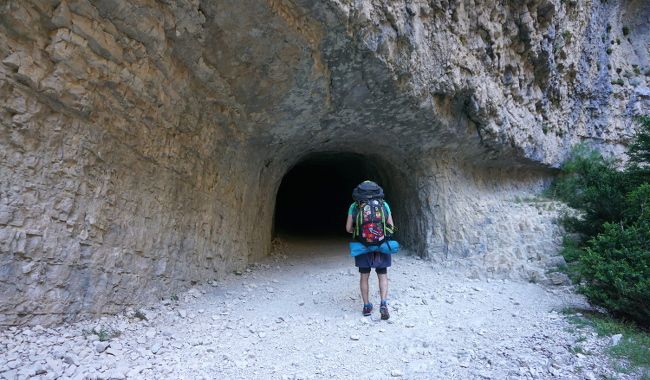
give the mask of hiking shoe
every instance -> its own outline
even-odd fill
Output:
[[[373,307],[372,303],[368,303],[370,304],[364,304],[363,311],[362,310],[363,316],[370,316],[372,312]]]
[[[385,303],[380,306],[380,312],[382,321],[383,320],[388,320],[390,316],[388,310],[387,303],[386,305]]]

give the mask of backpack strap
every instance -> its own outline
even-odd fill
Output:
[[[384,229],[384,234],[387,238],[393,234],[394,230],[392,224],[389,228],[389,226],[386,221],[384,216],[384,212],[387,211],[386,206],[386,201],[382,203],[382,218]]]
[[[359,201],[355,201],[355,209],[353,212],[354,225],[353,234],[353,239],[359,238],[357,237],[360,236],[360,227],[361,221],[360,214],[361,216],[360,207],[360,203]]]

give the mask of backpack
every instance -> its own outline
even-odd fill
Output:
[[[387,241],[393,233],[392,226],[387,225],[386,220],[386,210],[383,199],[383,189],[373,182],[369,181],[365,181],[353,190],[353,194],[357,207],[353,216],[355,223],[355,228],[353,232],[353,238],[365,245],[380,245]]]

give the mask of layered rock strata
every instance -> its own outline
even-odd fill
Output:
[[[120,311],[128,306],[174,293],[193,282],[217,278],[269,252],[276,192],[285,173],[307,156],[321,152],[359,153],[376,161],[390,191],[405,243],[418,254],[442,261],[466,256],[490,271],[528,276],[530,261],[544,262],[557,241],[556,227],[532,208],[511,204],[513,199],[540,191],[575,142],[588,141],[611,153],[620,153],[633,132],[633,116],[648,112],[648,7],[640,0],[622,3],[579,0],[495,1],[251,1],[9,0],[0,6],[0,325],[53,322]]]

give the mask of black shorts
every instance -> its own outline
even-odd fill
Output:
[[[371,272],[371,268],[369,267],[359,267],[359,272],[365,274],[369,273]],[[387,272],[387,268],[375,268],[376,273],[379,274],[386,274]]]
[[[363,254],[355,256],[355,264],[359,269],[359,273],[369,273],[371,268],[376,268],[376,272],[379,274],[383,274],[386,273],[386,269],[391,266],[392,262],[392,258],[390,254],[388,254],[377,252],[373,252],[369,253]]]

